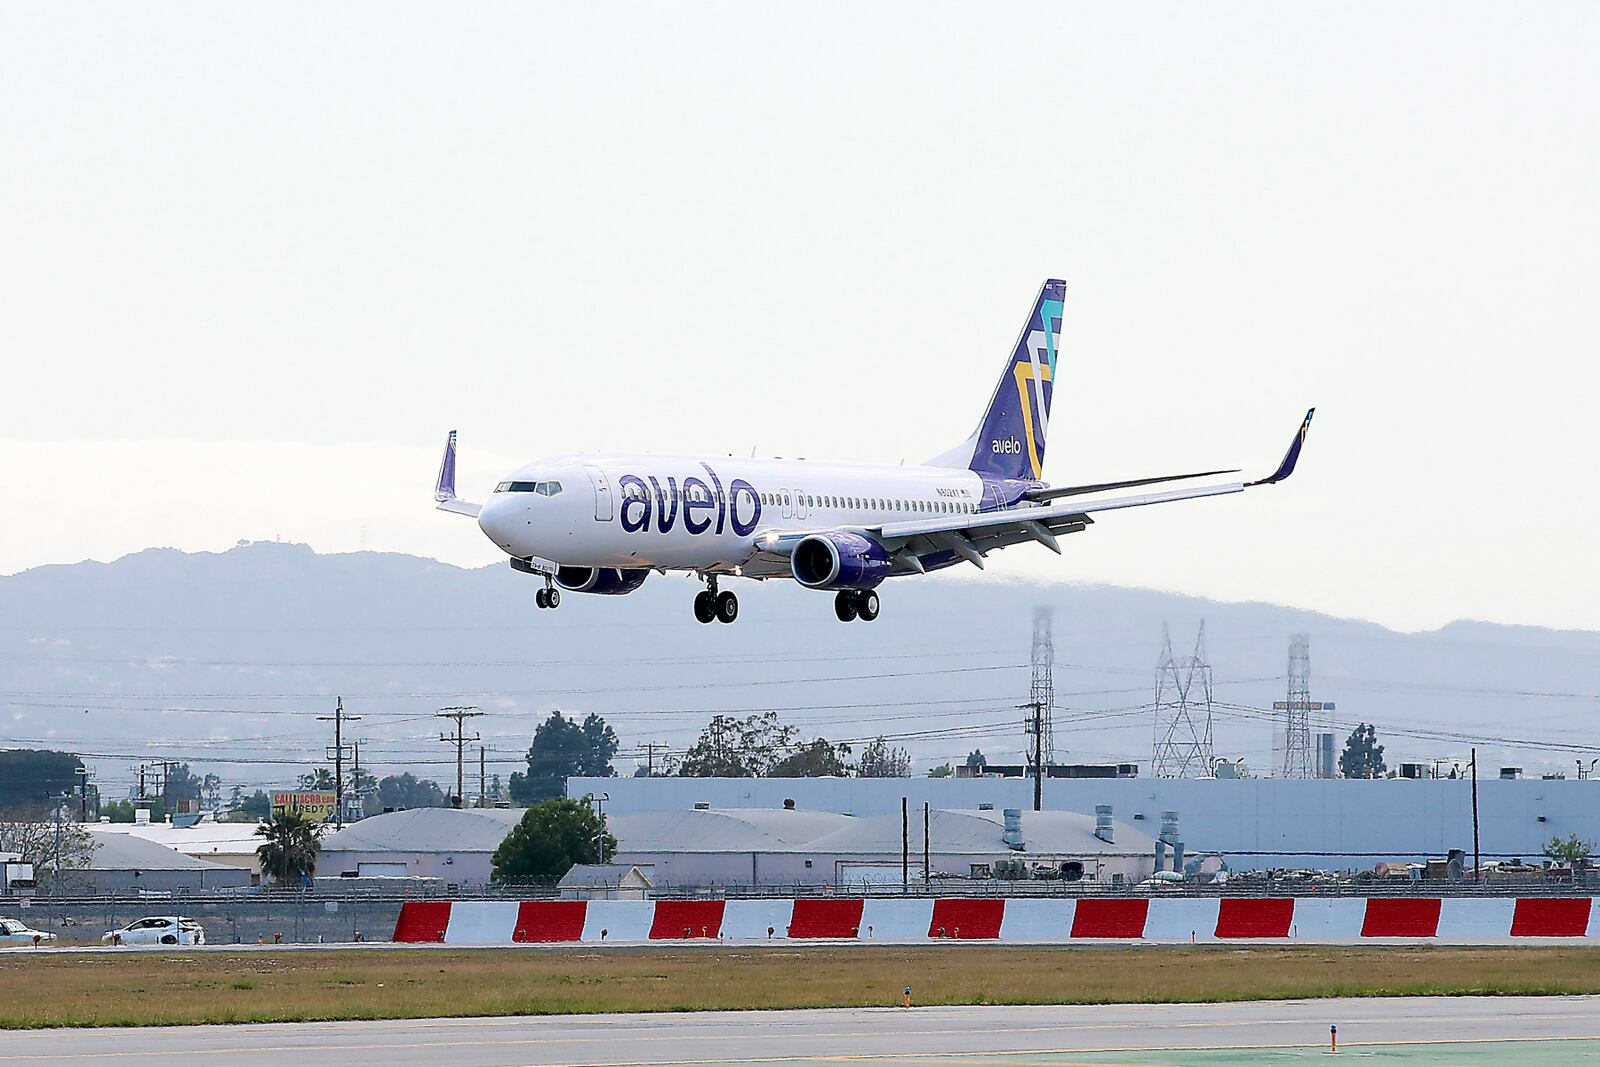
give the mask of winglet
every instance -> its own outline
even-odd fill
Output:
[[[1280,464],[1273,474],[1265,478],[1246,483],[1246,487],[1267,484],[1274,484],[1286,479],[1294,472],[1316,408],[1311,408],[1307,413],[1301,426],[1292,441]]]
[[[449,434],[436,481],[434,496],[437,508],[444,511],[476,517],[481,511],[481,505],[460,500],[456,495],[456,431],[452,430]]]
[[[436,481],[434,497],[437,502],[444,502],[456,498],[456,467],[457,431],[451,430],[448,435],[444,453]]]

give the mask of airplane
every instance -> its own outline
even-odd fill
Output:
[[[1108,497],[1115,491],[1241,473],[1236,468],[1055,487],[1041,479],[1056,372],[1066,283],[1053,278],[1043,283],[978,426],[961,444],[921,464],[900,466],[774,458],[577,452],[539,460],[508,474],[481,506],[456,496],[457,433],[450,431],[433,493],[439,510],[475,517],[482,531],[509,556],[512,568],[544,579],[535,597],[538,608],[557,608],[563,591],[615,596],[636,591],[651,573],[690,572],[705,584],[692,603],[697,621],[733,623],[740,613],[737,594],[719,586],[723,578],[789,579],[808,589],[833,593],[835,616],[842,622],[876,620],[881,609],[877,588],[887,579],[925,574],[965,563],[982,569],[989,552],[1030,541],[1061,553],[1060,537],[1086,530],[1102,512],[1233,493],[1286,480],[1294,471],[1315,410],[1308,411],[1278,467],[1267,477]]]

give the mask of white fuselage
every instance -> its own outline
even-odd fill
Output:
[[[943,467],[846,464],[799,460],[608,453],[563,455],[527,465],[502,481],[479,514],[480,528],[503,550],[515,558],[537,558],[572,567],[654,568],[741,572],[753,577],[788,576],[788,566],[751,564],[760,544],[787,533],[856,528],[986,510],[999,502],[984,499],[984,480],[970,470]]]

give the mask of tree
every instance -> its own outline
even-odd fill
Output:
[[[202,794],[203,780],[192,772],[187,763],[168,765],[166,775],[163,781],[162,798],[168,810],[177,810],[181,801],[199,801]]]
[[[868,744],[863,751],[857,770],[859,776],[865,778],[900,778],[909,777],[911,773],[911,762],[908,750],[890,746],[881,736]]]
[[[257,828],[256,834],[267,839],[257,849],[261,872],[280,884],[308,882],[315,867],[320,848],[323,825],[297,813],[287,812],[270,822]]]
[[[987,760],[981,750],[975,750],[969,754],[965,761],[966,766],[974,772],[981,772],[987,767]]]
[[[165,805],[158,796],[142,800],[125,800],[102,803],[100,810],[100,815],[107,818],[113,823],[133,823],[136,819],[136,811],[141,808],[148,809],[151,821],[157,823],[164,822],[167,814]]]
[[[56,887],[68,881],[73,873],[88,867],[96,847],[91,835],[53,804],[32,804],[0,812],[0,852],[19,853],[22,862],[34,865],[36,879],[49,875]]]
[[[385,777],[377,782],[376,790],[379,804],[386,810],[447,806],[447,799],[442,789],[434,781],[419,779],[407,771],[401,775]]]
[[[259,820],[265,820],[271,816],[271,799],[269,794],[259,789],[243,799],[237,810],[249,817]]]
[[[795,728],[780,723],[775,712],[765,712],[739,719],[728,715],[715,715],[679,765],[678,774],[685,777],[764,777],[797,746]]]
[[[318,767],[311,771],[300,775],[298,779],[299,789],[304,791],[335,792],[335,783],[332,771],[325,767]]]
[[[1575,833],[1564,839],[1558,836],[1553,836],[1543,849],[1544,855],[1551,860],[1570,864],[1591,857],[1594,847],[1592,842],[1581,840]]]
[[[201,795],[204,807],[213,811],[220,809],[222,805],[222,781],[219,775],[208,773],[201,780]]]
[[[75,792],[79,783],[75,772],[84,765],[77,756],[66,752],[41,749],[13,749],[0,751],[0,809],[33,807]]]
[[[1345,778],[1358,779],[1373,779],[1382,777],[1386,769],[1383,757],[1384,746],[1377,743],[1375,728],[1370,724],[1360,723],[1348,738],[1345,748],[1339,759],[1340,772]]]
[[[609,777],[616,775],[611,762],[619,746],[614,730],[600,717],[591,713],[581,722],[566,718],[558,708],[548,719],[537,727],[526,755],[527,773],[514,772],[509,782],[513,801],[528,802],[558,797],[563,793],[566,779],[574,776]]]
[[[954,772],[953,768],[949,762],[932,768],[927,772],[927,776],[931,778],[944,778],[951,777]]]
[[[587,804],[565,798],[555,798],[532,805],[492,855],[492,879],[498,882],[532,880],[558,881],[574,864],[607,862],[615,852],[616,840],[608,833],[604,833],[599,819]]]
[[[834,745],[821,737],[811,741],[800,744],[794,751],[773,763],[768,772],[768,776],[780,778],[823,777],[845,777],[850,775],[851,767],[846,758],[852,753],[848,744]]]

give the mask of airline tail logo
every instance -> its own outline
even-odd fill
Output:
[[[980,440],[985,443],[972,458],[971,468],[976,472],[1002,478],[1037,480],[1041,477],[1064,306],[1064,282],[1053,280],[1045,282],[1008,363],[1008,370],[998,386],[982,424]]]

